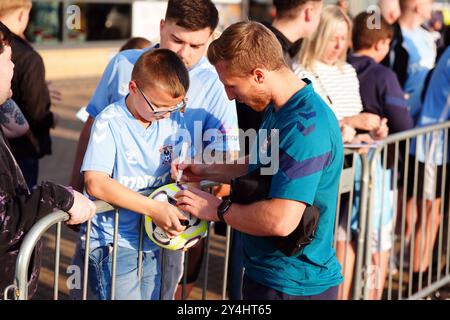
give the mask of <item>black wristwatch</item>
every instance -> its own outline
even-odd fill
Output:
[[[231,206],[232,204],[231,200],[227,199],[225,200],[223,200],[217,209],[217,215],[220,221],[226,223],[224,219],[224,216]]]

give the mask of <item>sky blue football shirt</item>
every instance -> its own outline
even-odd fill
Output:
[[[106,173],[126,187],[137,192],[147,190],[152,190],[171,182],[170,167],[172,159],[179,155],[183,136],[182,131],[186,130],[183,115],[179,112],[173,113],[170,118],[153,122],[147,129],[140,125],[126,107],[125,98],[107,107],[96,117],[92,129],[88,147],[86,152],[81,171],[96,171]],[[139,243],[140,220],[141,215],[125,209],[119,209],[119,246],[139,250]],[[114,220],[113,211],[97,215],[92,219],[91,248],[108,245],[113,242]],[[145,236],[144,251],[155,250],[159,248]]]
[[[204,56],[196,65],[189,70],[190,80],[190,85],[187,95],[188,101],[185,116],[186,125],[191,135],[191,140],[195,142],[196,153],[200,154],[204,148],[208,147],[208,150],[225,151],[239,151],[238,128],[236,106],[235,102],[229,100],[214,68]],[[147,51],[159,47],[157,46],[144,49],[127,50],[119,53],[109,62],[87,107],[87,112],[94,118],[107,106],[128,94],[128,86],[134,65],[141,55]]]

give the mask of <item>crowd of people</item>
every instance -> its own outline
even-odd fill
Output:
[[[70,187],[47,182],[38,184],[39,159],[51,153],[50,129],[58,124],[57,117],[51,110],[52,93],[46,81],[43,60],[24,37],[31,6],[31,0],[5,0],[0,3],[0,120],[1,127],[0,230],[0,296],[5,287],[13,282],[15,260],[23,237],[37,220],[56,209],[67,211],[71,217],[67,223],[79,234],[73,264],[84,268],[83,256],[88,255],[89,299],[111,300],[111,278],[115,220],[113,211],[95,215],[94,199],[106,201],[119,209],[115,299],[156,300],[179,299],[182,274],[187,272],[188,294],[197,279],[202,264],[204,242],[190,249],[187,270],[183,270],[183,251],[162,250],[146,237],[140,247],[140,222],[146,215],[172,238],[184,231],[181,210],[205,220],[228,224],[233,228],[229,285],[230,299],[328,300],[350,299],[355,261],[355,236],[358,232],[359,198],[361,194],[361,164],[356,157],[353,204],[337,206],[340,176],[349,159],[344,156],[344,146],[376,143],[391,134],[450,120],[450,62],[449,27],[443,24],[442,16],[432,11],[433,0],[379,0],[379,12],[363,12],[350,17],[346,0],[325,6],[322,0],[273,0],[276,14],[272,22],[237,22],[218,34],[219,13],[211,0],[169,0],[165,17],[160,23],[160,43],[153,44],[142,38],[130,39],[108,64],[87,107],[89,115],[80,136]],[[447,200],[439,191],[426,197],[425,212],[421,212],[423,185],[415,198],[414,181],[408,180],[407,195],[406,240],[416,242],[413,263],[414,279],[427,269],[439,226],[441,201]],[[387,179],[374,180],[375,197],[383,200],[375,206],[371,250],[373,263],[380,266],[381,285],[370,291],[370,299],[381,299],[394,240],[392,234],[398,214],[394,204],[392,168],[383,167],[378,160],[376,171]],[[270,185],[257,200],[245,203],[234,200],[229,188],[223,187],[210,194],[198,189],[200,180],[211,180],[227,185],[237,177],[263,179],[264,155],[277,162],[278,169],[270,174]],[[278,246],[281,241],[292,241],[298,226],[313,207],[320,211],[313,238],[290,255]],[[168,184],[181,175],[181,180],[187,187],[177,195],[177,207],[145,197],[139,193]],[[239,139],[239,129],[276,130],[277,137],[257,136],[252,148]],[[411,164],[419,158],[419,172],[426,170],[427,144],[419,139],[410,152]],[[30,271],[30,297],[35,292],[42,248],[38,245]],[[438,186],[449,181],[442,173],[446,165],[441,154],[435,164],[439,171],[435,181]],[[182,143],[189,143],[189,157],[204,161],[177,161]],[[92,220],[89,248],[86,247],[86,220]],[[137,272],[140,248],[143,254],[141,276]],[[81,299],[79,288],[71,291],[71,299]],[[267,151],[277,142],[276,156]],[[441,136],[436,150],[443,150],[444,141]],[[259,155],[254,163],[251,154],[255,149]],[[365,147],[359,153],[371,153]]]

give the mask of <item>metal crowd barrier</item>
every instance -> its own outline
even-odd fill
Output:
[[[432,197],[427,201],[425,192],[418,196],[418,186],[426,184],[436,192],[436,179],[431,179],[437,168],[429,165],[433,163],[441,152],[441,162],[447,164],[449,122],[436,125],[391,135],[381,142],[367,154],[361,156],[354,150],[346,150],[346,159],[350,162],[344,167],[341,177],[335,224],[334,247],[339,243],[338,231],[340,226],[347,236],[343,241],[345,249],[340,259],[343,274],[350,270],[351,287],[347,289],[353,299],[418,299],[426,297],[440,288],[450,283],[450,246],[449,195],[446,165],[442,166],[441,200]],[[37,242],[50,227],[57,224],[54,284],[54,299],[58,299],[58,274],[61,222],[68,220],[68,215],[60,211],[41,219],[25,237],[17,260],[14,286],[6,288],[4,298],[11,290],[15,299],[27,299],[27,271],[31,255]],[[222,289],[222,299],[226,299],[231,235],[232,229],[227,226]],[[202,299],[206,299],[208,276],[210,237],[211,224],[209,224],[208,236],[206,240],[203,264],[204,276],[202,287]],[[425,142],[425,171],[420,173],[418,156],[408,157],[411,149],[418,141]],[[377,215],[377,206],[381,206],[381,212],[385,212],[384,205],[390,203],[392,210],[391,228],[381,234],[382,216]],[[358,170],[360,179],[359,198],[359,210],[355,218],[352,213],[355,202],[355,176]],[[373,248],[374,238],[377,234],[380,238],[391,240],[391,246],[384,250]],[[87,299],[87,272],[88,256],[84,259],[83,299]],[[111,295],[114,300],[114,281],[116,272],[115,259],[117,252],[117,245],[113,247],[112,290]],[[103,202],[96,202],[98,213],[109,211],[114,208]],[[385,272],[381,272],[382,268],[382,256],[379,251],[386,252],[389,260]],[[428,250],[427,271],[422,266],[425,246]],[[407,186],[412,183],[413,195],[408,199]],[[185,299],[186,271],[184,275],[182,297]],[[440,137],[444,143],[436,147],[435,140]],[[391,181],[389,192],[385,193],[386,181]],[[435,212],[429,220],[423,212]],[[381,197],[376,186],[381,181]],[[212,190],[214,182],[203,186]],[[352,244],[354,251],[351,255],[347,250]],[[425,223],[429,228],[416,229]],[[140,254],[139,274],[141,270],[142,253]],[[356,162],[360,160],[360,169],[355,168]],[[118,210],[115,209],[115,218],[118,223]],[[117,244],[117,222],[114,238]],[[340,294],[345,293],[343,284],[340,289]],[[90,221],[86,237],[89,240]],[[414,176],[408,176],[413,167]],[[141,243],[144,233],[141,227]],[[413,268],[419,262],[421,268]],[[380,225],[375,227],[377,217]],[[188,258],[183,260],[186,267]],[[413,274],[418,275],[418,279],[414,279]],[[436,237],[437,243],[430,240]],[[419,215],[415,209],[421,209]],[[420,239],[415,240],[421,232]],[[90,248],[87,240],[86,247]]]
[[[340,299],[349,299],[351,294],[349,286],[354,288],[353,299],[358,299],[358,293],[362,288],[361,276],[363,268],[363,246],[365,239],[365,220],[366,216],[360,214],[358,218],[358,231],[356,235],[356,239],[353,239],[351,212],[355,201],[355,188],[356,162],[361,160],[363,171],[367,166],[367,159],[364,155],[360,156],[355,149],[346,149],[344,155],[345,156],[344,167],[341,176],[339,187],[337,208],[335,220],[335,228],[333,245],[336,250],[337,255],[342,267],[342,273],[345,279],[350,278],[350,283],[344,282],[339,288],[339,295]],[[363,172],[362,179],[361,198],[366,196],[368,191],[366,187],[369,181],[367,172]],[[365,211],[365,207],[361,207],[361,211]],[[346,237],[341,239],[342,235]],[[355,241],[356,245],[352,245]]]
[[[339,226],[345,230],[344,253],[340,260],[345,281],[339,288],[340,297],[366,300],[423,299],[450,283],[450,227],[449,208],[448,153],[448,140],[450,121],[391,135],[379,143],[366,154],[361,155],[346,149],[346,159],[352,158],[352,165],[344,167],[340,182],[338,208],[336,215],[334,245],[339,256]],[[354,204],[355,182],[355,175],[358,170],[360,175],[360,197],[359,210],[355,216],[351,209]],[[423,154],[419,160],[417,151],[414,156],[410,156],[411,149],[417,149],[418,142],[423,145]],[[391,224],[385,222],[383,216],[391,207],[392,212]],[[430,195],[418,190],[422,187],[432,191]],[[360,169],[355,168],[354,164],[358,158],[360,162]],[[443,164],[439,173],[436,164]],[[351,283],[348,287],[343,286],[347,281]],[[345,297],[344,291],[351,291]],[[441,196],[435,195],[439,189]],[[441,183],[436,182],[441,176]]]
[[[418,128],[389,136],[381,142],[371,155],[368,169],[370,178],[369,189],[369,197],[362,198],[362,207],[367,208],[367,213],[359,213],[367,216],[367,229],[365,241],[364,258],[365,283],[362,299],[375,299],[370,290],[378,289],[378,298],[389,299],[416,299],[425,298],[440,288],[450,283],[450,240],[448,170],[448,137],[450,121],[436,125]],[[381,259],[374,265],[373,257],[374,251],[370,244],[377,216],[375,210],[376,203],[381,203],[382,209],[387,201],[391,201],[394,213],[390,235],[393,244],[389,249],[389,261],[387,271],[386,285],[380,288],[377,281],[373,282],[372,276],[378,276],[381,269]],[[391,174],[391,200],[384,189],[386,185],[382,183],[382,198],[375,196],[375,187],[376,179],[389,180],[388,169]],[[415,155],[410,157],[411,149],[416,150]],[[438,164],[443,164],[439,175]],[[440,175],[442,183],[437,183]],[[382,168],[380,177],[380,163]],[[423,189],[420,195],[419,189]],[[410,191],[408,196],[408,186]]]
[[[33,252],[38,242],[47,231],[56,224],[55,263],[53,282],[53,299],[58,301],[59,295],[59,284],[58,286],[59,275],[61,232],[62,223],[69,220],[69,214],[63,211],[57,211],[46,216],[37,222],[26,235],[21,246],[16,262],[14,284],[11,285],[4,289],[4,299],[8,299],[10,291],[14,300],[28,300],[28,270]],[[116,266],[119,212],[118,208],[116,208],[102,201],[95,201],[97,209],[97,214],[114,210],[115,227],[113,239],[111,293],[111,299],[115,300]],[[205,240],[205,246],[203,263],[204,265],[204,278],[202,286],[202,300],[206,299],[207,283],[208,279],[207,274],[208,270],[210,237],[211,223],[208,223],[208,235]],[[89,253],[85,250],[83,271],[82,300],[88,299],[88,273]],[[140,234],[140,245],[138,267],[138,272],[139,278],[142,274],[142,249],[143,239],[145,232],[143,223],[141,223]],[[212,192],[212,188],[219,184],[212,182],[206,181],[201,184],[202,189]],[[85,247],[89,248],[90,243],[91,221],[88,221],[86,231],[86,242]],[[186,285],[187,273],[184,271],[182,282],[182,298],[186,299]],[[188,251],[184,253],[184,270],[187,270],[188,255]],[[161,248],[161,256],[164,257],[164,249]],[[161,268],[163,274],[165,272],[162,269],[163,261],[161,261]]]

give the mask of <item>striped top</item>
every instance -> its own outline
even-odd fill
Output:
[[[333,111],[338,119],[341,120],[346,117],[354,116],[362,112],[363,108],[360,92],[360,87],[358,78],[355,70],[350,64],[346,63],[341,67],[328,65],[321,62],[317,61],[314,66],[312,71],[306,71],[303,67],[297,64],[293,67],[296,74],[300,79],[307,78],[312,81],[314,89],[330,107]]]

